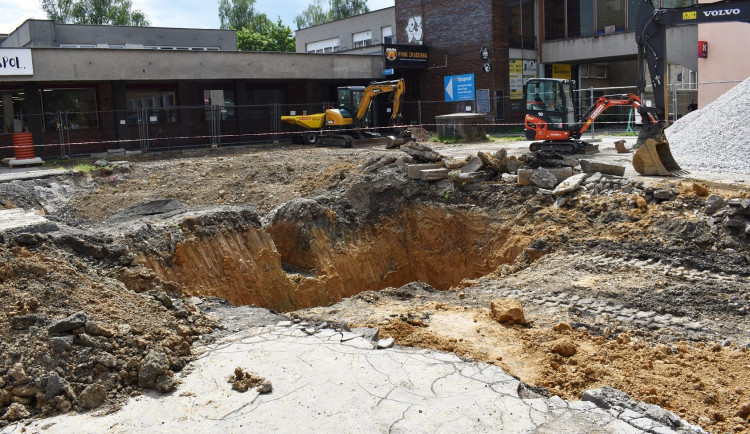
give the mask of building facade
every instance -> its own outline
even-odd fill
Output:
[[[382,74],[382,57],[339,54],[312,56],[303,53],[236,52],[236,35],[234,31],[103,26],[58,25],[45,20],[29,20],[0,43],[0,58],[10,59],[9,67],[0,69],[0,149],[3,157],[12,155],[13,132],[32,132],[38,156],[47,157],[93,153],[112,148],[140,149],[158,142],[167,147],[177,144],[208,144],[221,134],[225,143],[283,140],[283,136],[262,136],[268,132],[284,132],[278,118],[289,111],[323,111],[325,101],[335,101],[336,86],[365,83]],[[21,67],[10,67],[19,62]]]
[[[303,53],[318,54],[344,52],[352,54],[382,55],[382,44],[393,44],[397,43],[395,35],[395,6],[347,18],[331,23],[327,23],[295,31],[297,48],[296,52]]]

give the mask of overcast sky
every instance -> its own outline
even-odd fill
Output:
[[[163,0],[132,0],[133,9],[139,9],[146,14],[152,26],[165,27],[200,28],[219,28],[218,9],[218,0],[183,0],[178,2]],[[0,33],[10,33],[28,18],[46,19],[46,14],[41,10],[41,0],[0,0]],[[264,13],[270,18],[275,21],[277,17],[281,17],[282,21],[292,29],[297,30],[293,19],[313,1],[311,0],[256,0],[256,11]],[[393,6],[395,0],[368,0],[369,10],[376,10]]]

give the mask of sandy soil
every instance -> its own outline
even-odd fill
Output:
[[[350,327],[378,326],[382,337],[395,337],[397,344],[451,351],[463,357],[499,365],[528,384],[545,387],[549,393],[576,400],[585,390],[606,385],[623,390],[636,399],[660,405],[713,432],[749,432],[750,355],[747,351],[747,239],[734,231],[701,229],[709,241],[702,245],[684,236],[686,230],[702,226],[705,197],[695,194],[694,182],[725,198],[748,198],[748,179],[725,173],[679,180],[638,178],[627,166],[626,179],[676,191],[679,200],[643,205],[609,193],[578,198],[560,207],[534,193],[503,194],[513,186],[498,190],[498,179],[487,180],[487,191],[443,192],[437,187],[425,187],[425,201],[434,201],[447,210],[479,206],[498,215],[512,212],[521,255],[483,276],[474,276],[443,292],[411,286],[362,293],[332,305],[290,312],[292,316],[343,323]],[[349,149],[284,146],[275,148],[207,150],[132,158],[127,171],[98,170],[56,183],[65,187],[34,186],[56,192],[40,205],[40,213],[83,227],[90,222],[102,221],[134,205],[156,199],[176,199],[190,206],[255,204],[261,216],[298,197],[338,199],[369,175],[362,171],[364,162],[384,155],[403,156],[403,152],[372,147]],[[84,307],[94,319],[115,330],[120,324],[144,323],[134,332],[110,338],[112,344],[133,349],[114,354],[123,370],[112,377],[112,398],[139,392],[133,366],[152,349],[154,340],[172,339],[174,350],[208,332],[213,323],[185,304],[189,317],[165,306],[152,296],[142,296],[152,279],[158,292],[180,291],[180,287],[158,279],[148,270],[82,260],[49,245],[45,248],[3,247],[0,273],[1,319],[38,313],[46,318],[59,318]],[[502,141],[450,145],[431,143],[435,150],[455,158],[506,147],[511,155],[522,155],[526,143]],[[497,324],[489,315],[490,300],[508,297],[523,301],[528,325]],[[0,337],[23,355],[7,357],[1,374],[7,377],[13,364],[19,362],[44,370],[31,352],[19,349],[27,336],[5,329]],[[608,163],[628,162],[629,157],[614,153],[608,140],[595,158]],[[76,395],[96,379],[77,371]],[[21,194],[2,196],[5,208],[22,204]],[[40,409],[40,415],[70,409],[58,402]],[[172,361],[171,370],[180,369],[191,356],[187,353]],[[574,301],[589,298],[595,301],[583,306]],[[59,358],[41,345],[38,350]]]

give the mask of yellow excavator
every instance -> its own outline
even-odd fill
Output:
[[[372,82],[366,86],[346,86],[337,88],[337,107],[328,108],[324,113],[309,115],[282,116],[281,121],[300,127],[303,131],[293,134],[293,141],[308,144],[316,144],[349,147],[361,143],[376,144],[381,142],[389,146],[395,140],[408,140],[412,137],[405,128],[398,137],[386,136],[368,130],[370,106],[376,96],[388,93],[393,104],[390,119],[391,128],[404,124],[401,112],[402,99],[405,92],[405,84],[403,79],[397,80]]]

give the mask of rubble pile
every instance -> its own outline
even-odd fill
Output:
[[[61,251],[48,240],[36,238],[31,234],[20,234],[16,239],[34,238],[33,248],[20,247],[17,241],[9,236],[5,245],[0,245],[0,321],[7,325],[0,332],[0,427],[14,421],[32,416],[46,416],[65,412],[115,407],[127,397],[147,389],[169,392],[176,388],[174,373],[183,369],[192,358],[191,345],[198,336],[210,332],[213,322],[207,321],[197,308],[176,295],[168,295],[162,286],[147,285],[150,290],[139,293],[129,289],[121,282],[108,277],[92,262]]]

